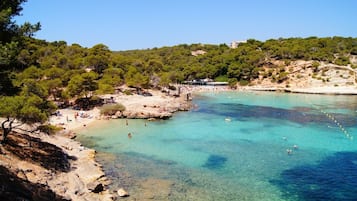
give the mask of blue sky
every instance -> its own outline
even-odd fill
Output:
[[[42,30],[36,33],[36,38],[52,41],[64,40],[69,44],[76,43],[88,48],[100,43],[107,45],[112,50],[119,50],[142,49],[183,44],[201,43],[208,44],[216,44],[229,43],[234,40],[243,40],[252,38],[263,41],[273,38],[302,37],[316,36],[323,37],[335,36],[352,37],[357,37],[357,0],[351,0],[223,0],[93,0],[29,0],[23,6],[22,16],[15,19],[19,24],[27,21],[32,23],[41,22]]]

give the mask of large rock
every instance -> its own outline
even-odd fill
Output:
[[[162,119],[169,119],[173,114],[169,112],[140,112],[127,110],[125,111],[124,111],[122,115],[127,118],[130,119],[147,119],[151,118]]]

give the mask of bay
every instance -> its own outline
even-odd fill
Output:
[[[353,200],[357,198],[357,96],[314,95],[267,92],[207,92],[195,94],[194,101],[195,108],[191,111],[176,113],[172,119],[152,122],[141,120],[125,120],[111,120],[99,125],[89,127],[82,130],[78,138],[83,144],[98,151],[97,158],[113,183],[110,187],[113,191],[123,186],[132,195],[127,200]]]

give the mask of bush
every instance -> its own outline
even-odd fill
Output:
[[[337,65],[346,66],[351,63],[350,62],[350,61],[348,57],[342,56],[338,58],[337,58],[334,63]]]
[[[133,95],[133,93],[129,90],[125,90],[122,92],[126,95]]]
[[[228,82],[229,81],[229,77],[228,79],[227,75],[221,75],[217,77],[214,79],[216,82]]]
[[[99,106],[103,105],[103,99],[97,96],[93,96],[89,98],[80,98],[75,100],[75,106],[80,109],[87,110],[89,110],[97,106]]]
[[[62,128],[52,125],[47,124],[45,125],[41,125],[36,128],[41,132],[51,135],[54,134],[59,131],[63,129]]]
[[[235,78],[230,78],[228,81],[230,87],[234,89],[237,87],[238,80]]]
[[[239,82],[240,86],[247,86],[250,82],[247,80],[240,80]]]
[[[101,115],[112,116],[110,115],[114,115],[117,114],[115,113],[119,111],[121,112],[125,111],[125,106],[121,104],[110,104],[108,105],[104,105],[100,110]]]

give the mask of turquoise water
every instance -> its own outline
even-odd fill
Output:
[[[266,92],[221,92],[217,93],[202,93],[195,96],[194,103],[197,107],[191,111],[178,113],[170,120],[150,122],[142,120],[129,120],[127,126],[125,120],[115,120],[107,121],[103,125],[90,127],[82,131],[79,139],[84,145],[94,148],[99,152],[98,159],[113,182],[110,188],[114,190],[120,187],[126,188],[131,195],[129,200],[276,200],[357,200],[357,96],[347,96],[309,95]],[[129,133],[133,134],[131,138],[127,137]],[[286,151],[291,149],[291,155]]]

